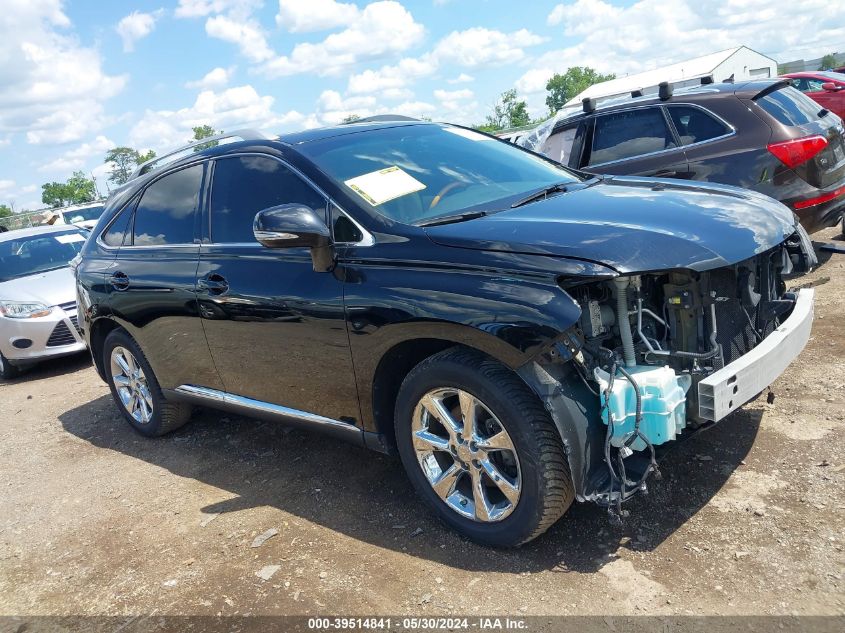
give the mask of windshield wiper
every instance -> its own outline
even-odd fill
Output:
[[[564,194],[568,189],[568,187],[573,183],[568,182],[564,183],[557,183],[533,192],[512,204],[510,208],[516,208],[537,200],[546,198],[551,194],[559,192]]]
[[[436,226],[460,222],[486,216],[489,212],[484,210],[437,217],[416,223],[417,226],[422,227],[427,227]]]

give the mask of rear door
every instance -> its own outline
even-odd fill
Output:
[[[308,248],[274,249],[264,247],[253,238],[254,216],[263,209],[289,203],[304,204],[326,217],[327,199],[287,165],[274,157],[254,154],[222,158],[215,160],[209,219],[205,227],[206,239],[201,251],[198,277],[200,314],[211,352],[228,393],[336,419],[360,416],[343,304],[343,281],[340,271],[315,273]]]
[[[688,178],[689,172],[686,155],[678,140],[675,136],[660,106],[642,106],[634,108],[596,115],[584,141],[584,148],[581,154],[581,168],[594,173],[649,176],[671,178]]]
[[[184,384],[221,388],[221,382],[213,364],[199,318],[195,285],[199,253],[199,224],[206,165],[199,163],[166,174],[151,182],[140,195],[124,238],[119,237],[120,217],[115,224],[115,243],[121,242],[118,253],[106,277],[106,282],[110,287],[109,301],[112,314],[129,332],[140,346],[163,388],[172,389]]]
[[[709,110],[697,105],[689,104],[668,104],[664,109],[685,152],[689,168],[689,178],[694,180],[709,181],[748,187],[754,187],[756,180],[751,175],[757,172],[753,167],[756,163],[756,158],[765,143],[765,139],[757,139],[751,128],[744,130],[747,137],[737,142],[735,130],[725,121]]]

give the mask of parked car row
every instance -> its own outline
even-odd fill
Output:
[[[646,487],[665,446],[727,416],[766,388],[802,350],[809,336],[813,312],[813,289],[788,292],[786,281],[816,264],[810,240],[790,209],[759,191],[768,191],[793,204],[828,194],[840,179],[841,124],[834,114],[822,115],[799,92],[780,82],[694,90],[680,99],[642,99],[585,113],[551,131],[555,160],[460,126],[412,121],[368,121],[274,137],[243,132],[241,140],[150,164],[114,193],[74,263],[79,323],[95,365],[127,422],[142,435],[159,436],[184,425],[196,404],[311,428],[378,451],[397,452],[418,494],[444,521],[473,540],[499,546],[520,545],[548,529],[576,499],[604,504],[617,519],[625,501]],[[15,309],[37,320],[55,299]],[[815,208],[802,216],[811,228],[829,219]],[[649,179],[640,174],[670,169],[683,179]],[[701,181],[717,176],[748,186],[744,189]],[[741,146],[742,158],[726,158]]]
[[[794,80],[779,79],[705,85],[672,91],[665,85],[658,94],[585,103],[583,108],[571,108],[514,141],[520,145],[542,153],[574,169],[597,174],[646,176],[721,183],[761,192],[789,206],[798,216],[809,233],[837,224],[845,212],[845,128],[831,105],[822,107],[791,85]],[[845,94],[833,91],[841,103]]]

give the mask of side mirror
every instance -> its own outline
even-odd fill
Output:
[[[306,247],[310,248],[315,272],[325,272],[333,268],[334,258],[330,231],[324,220],[312,209],[302,204],[285,204],[260,211],[255,218],[253,228],[255,239],[267,248],[291,248]]]
[[[821,85],[823,90],[828,91],[837,91],[841,88],[832,82],[826,82]]]

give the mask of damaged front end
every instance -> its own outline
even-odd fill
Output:
[[[765,390],[802,350],[809,337],[812,320],[813,290],[787,291],[786,279],[811,269],[817,262],[806,234],[799,228],[793,236],[775,247],[732,265],[703,271],[675,270],[645,272],[600,280],[568,279],[561,283],[582,309],[580,321],[541,361],[522,373],[545,399],[567,447],[579,499],[595,501],[608,506],[614,522],[626,514],[621,503],[645,489],[649,476],[659,477],[658,460],[663,445],[724,417]]]

